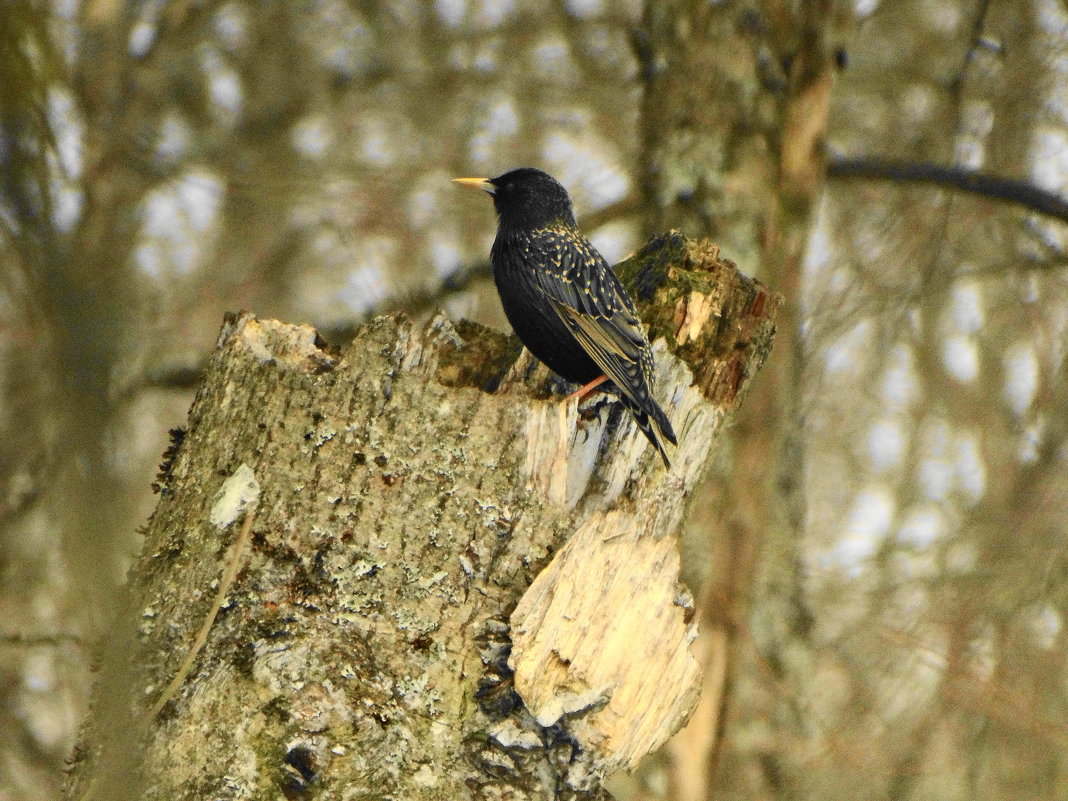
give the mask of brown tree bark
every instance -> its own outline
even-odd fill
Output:
[[[240,315],[227,320],[189,418],[188,431],[160,478],[161,498],[130,576],[128,608],[137,627],[114,633],[105,656],[93,714],[68,792],[68,798],[310,798],[327,799],[606,798],[599,781],[607,772],[632,766],[684,723],[695,702],[699,673],[690,648],[697,631],[689,595],[679,584],[675,537],[694,488],[714,456],[718,436],[770,349],[779,298],[719,258],[717,248],[672,234],[655,239],[617,269],[637,298],[657,353],[658,387],[681,442],[669,471],[615,402],[565,403],[548,390],[555,381],[508,337],[439,316],[423,326],[398,315],[376,318],[340,351],[326,346],[311,328]]]

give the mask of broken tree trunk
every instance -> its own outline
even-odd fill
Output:
[[[632,766],[684,723],[696,699],[698,671],[689,647],[697,632],[688,595],[678,584],[678,557],[673,535],[683,519],[689,494],[713,457],[717,434],[769,352],[778,298],[719,258],[715,247],[671,234],[654,240],[616,269],[635,295],[657,352],[657,390],[680,438],[670,471],[615,401],[601,398],[578,406],[549,391],[555,380],[506,336],[439,316],[421,326],[398,314],[372,320],[343,350],[328,349],[311,329],[242,315],[228,319],[192,409],[185,437],[161,477],[161,500],[147,527],[143,552],[130,571],[129,607],[140,622],[128,638],[116,634],[67,798],[209,799],[213,798],[422,799],[599,799],[604,774]],[[123,678],[107,678],[120,662],[134,666]]]

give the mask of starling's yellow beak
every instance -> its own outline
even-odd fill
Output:
[[[461,185],[483,190],[488,193],[493,194],[496,188],[487,178],[474,177],[470,178],[456,178],[451,180]]]

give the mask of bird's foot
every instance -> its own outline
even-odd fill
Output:
[[[580,429],[587,422],[601,419],[602,411],[605,407],[610,405],[614,400],[610,397],[605,397],[583,408],[579,408],[577,414],[577,419]]]

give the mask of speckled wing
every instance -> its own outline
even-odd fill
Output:
[[[606,261],[587,240],[572,233],[549,232],[557,257],[553,262],[560,269],[538,274],[538,288],[547,295],[558,314],[583,348],[613,382],[642,430],[657,447],[665,461],[669,463],[662,440],[676,444],[675,435],[666,416],[651,394],[650,387],[652,361],[650,347],[633,303]]]

